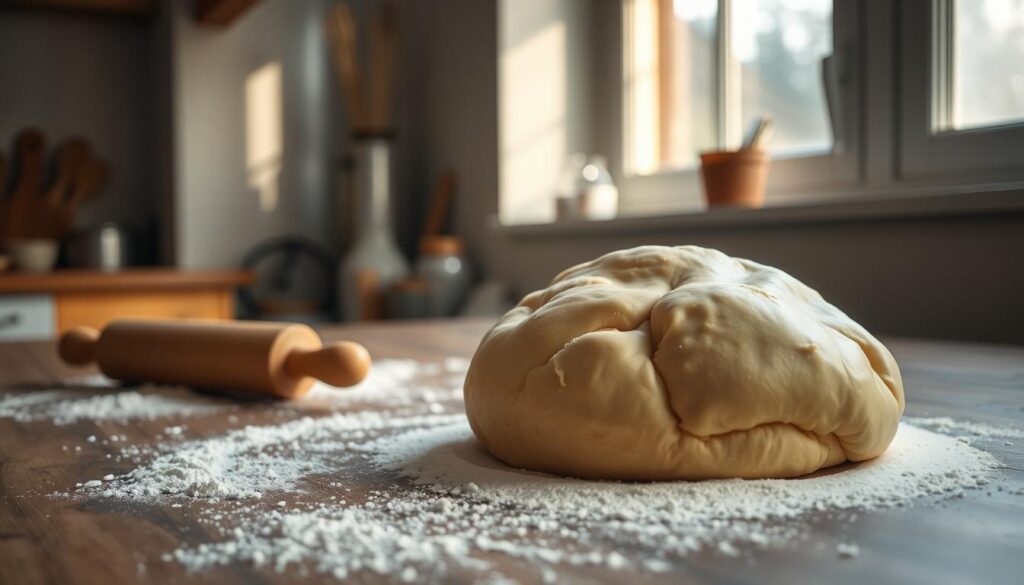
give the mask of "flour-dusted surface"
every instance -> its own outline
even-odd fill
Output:
[[[946,434],[951,434],[970,439],[989,439],[993,438],[1024,439],[1024,428],[1003,427],[966,421],[959,421],[949,417],[906,417],[905,422],[927,429]]]
[[[746,481],[742,480],[635,484],[573,480],[511,469],[493,460],[475,442],[465,420],[393,434],[353,447],[381,466],[413,480],[412,487],[373,491],[360,501],[313,506],[308,509],[253,514],[253,522],[226,530],[227,541],[175,551],[171,557],[196,570],[237,561],[283,570],[293,564],[341,578],[363,571],[410,581],[444,582],[464,573],[483,580],[500,574],[501,563],[487,560],[483,553],[493,553],[529,564],[543,581],[557,581],[559,566],[593,566],[621,573],[623,579],[637,572],[662,573],[682,564],[689,555],[704,550],[731,557],[744,555],[757,548],[785,547],[801,537],[801,517],[815,512],[870,511],[954,498],[987,484],[998,464],[993,457],[954,439],[904,424],[889,452],[880,459],[807,479]],[[841,556],[855,556],[856,544],[843,543],[837,550]]]
[[[49,421],[57,425],[66,425],[80,420],[126,422],[137,420],[195,417],[236,409],[239,403],[182,387],[148,384],[123,388],[103,376],[95,375],[70,379],[60,388],[14,392],[0,395],[0,418],[11,418],[20,422]],[[353,388],[339,389],[317,382],[304,401],[279,406],[300,409],[337,409],[355,406],[400,407],[430,406],[440,401],[462,399],[461,381],[468,366],[468,359],[449,358],[437,363],[425,363],[404,359],[386,359],[375,362],[366,380]]]
[[[69,389],[39,390],[26,393],[8,394],[0,397],[0,418],[12,418],[20,422],[39,421],[49,421],[56,425],[65,425],[81,420],[127,422],[134,420],[152,420],[168,417],[185,417],[210,414],[220,409],[231,408],[231,403],[221,399],[205,397],[185,388],[149,385],[123,390],[107,385]]]
[[[0,548],[0,576],[18,570],[18,582],[156,582],[233,584],[250,582],[461,583],[479,582],[654,583],[700,582],[785,584],[796,582],[1015,583],[1024,568],[1024,442],[1005,430],[1023,428],[1016,373],[1024,359],[994,368],[991,350],[980,354],[986,369],[965,370],[949,385],[926,365],[954,362],[932,352],[909,368],[910,414],[951,419],[949,425],[930,421],[927,436],[995,456],[1002,467],[988,470],[987,484],[969,488],[969,475],[944,478],[966,484],[946,493],[854,508],[830,505],[777,518],[701,522],[698,514],[681,527],[686,506],[624,514],[600,507],[582,519],[539,497],[527,504],[496,503],[486,477],[464,481],[458,435],[450,435],[452,450],[426,458],[422,449],[437,442],[439,433],[461,431],[459,374],[442,361],[445,351],[467,356],[483,331],[455,323],[368,328],[364,341],[375,355],[418,356],[428,361],[401,361],[383,390],[368,385],[352,395],[326,388],[300,403],[233,402],[208,414],[117,420],[83,418],[60,426],[45,418],[1,418],[0,532],[19,536]],[[508,470],[487,459],[497,470],[530,480],[567,481]],[[34,382],[29,375],[0,373],[0,380]],[[643,534],[665,529],[670,537],[644,541]],[[15,353],[0,348],[0,364],[10,364]],[[958,347],[955,361],[962,363],[970,353]],[[675,518],[663,529],[651,518]],[[609,484],[643,490],[647,484]],[[686,530],[695,540],[679,547]],[[435,480],[423,482],[436,469],[444,470]],[[0,396],[19,394],[5,386]]]
[[[876,461],[837,468],[810,478],[783,480],[678,482],[637,484],[575,480],[512,469],[491,458],[475,441],[453,393],[428,389],[427,400],[411,381],[417,378],[414,364],[403,362],[386,377],[379,375],[359,391],[372,393],[375,384],[387,385],[380,408],[307,417],[276,425],[248,426],[206,439],[168,443],[143,450],[127,447],[121,456],[141,463],[130,472],[89,479],[73,491],[74,497],[126,502],[174,502],[198,511],[219,539],[166,552],[160,560],[182,564],[195,573],[238,562],[275,571],[295,570],[343,578],[367,573],[408,582],[446,582],[454,579],[485,580],[502,577],[502,567],[510,562],[529,568],[540,581],[556,582],[563,567],[596,567],[625,576],[638,573],[659,574],[682,566],[697,552],[737,558],[761,549],[783,549],[799,542],[806,532],[806,518],[814,514],[859,512],[915,505],[934,505],[987,485],[999,463],[992,456],[957,439],[905,424],[888,452]],[[385,474],[378,488],[352,493],[361,468]],[[858,555],[857,543],[838,543],[834,554],[849,559]],[[964,431],[950,422],[943,429]]]
[[[299,489],[302,480],[316,474],[333,474],[343,469],[347,452],[364,439],[387,429],[449,423],[460,415],[433,415],[397,417],[370,411],[353,414],[339,414],[316,419],[308,417],[280,425],[246,427],[215,438],[148,450],[153,456],[149,463],[121,476],[111,476],[106,483],[83,486],[90,495],[126,500],[148,500],[165,495],[178,495],[198,498],[255,499],[269,493],[293,492]],[[137,447],[131,447],[131,455],[136,458],[141,454]]]

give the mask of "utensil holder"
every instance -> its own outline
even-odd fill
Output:
[[[759,208],[764,206],[765,188],[770,162],[770,155],[764,150],[743,149],[745,150],[707,152],[701,154],[701,173],[708,208],[729,207]]]
[[[343,319],[348,321],[380,319],[385,313],[385,294],[393,282],[406,277],[409,273],[409,265],[396,243],[391,226],[391,137],[387,135],[367,135],[355,137],[354,145],[356,156],[356,232],[355,242],[342,261],[339,273],[340,308]]]

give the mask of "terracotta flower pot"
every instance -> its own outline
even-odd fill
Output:
[[[701,172],[708,208],[727,207],[759,208],[764,206],[766,180],[771,157],[765,150],[749,150],[709,152],[701,154]]]

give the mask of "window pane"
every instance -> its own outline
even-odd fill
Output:
[[[958,129],[996,125],[1024,120],[1024,0],[959,0],[954,3],[954,58],[952,127]]]
[[[732,38],[731,47],[737,70],[732,78],[740,88],[739,118],[743,122],[737,128],[746,128],[755,120],[765,115],[773,116],[775,129],[768,148],[777,153],[831,151],[832,139],[821,71],[821,60],[832,52],[832,0],[733,0],[731,11]],[[730,141],[735,142],[736,136],[730,136]]]
[[[629,109],[628,125],[630,166],[634,173],[645,174],[667,169],[694,166],[698,152],[714,148],[717,142],[715,101],[716,91],[716,38],[717,0],[632,0],[627,3],[630,27],[629,36],[627,86]]]
[[[695,166],[698,152],[714,149],[717,144],[715,99],[716,69],[714,65],[716,57],[717,0],[674,0],[668,42],[664,52],[668,61],[664,70],[667,75],[664,100],[666,112],[664,131],[668,134],[664,140],[662,165],[670,167]]]

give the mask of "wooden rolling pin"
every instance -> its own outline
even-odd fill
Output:
[[[150,382],[242,391],[284,398],[298,398],[308,391],[315,378],[335,386],[352,386],[365,378],[372,361],[365,347],[353,342],[341,342],[324,345],[316,332],[306,325],[263,322],[244,322],[181,320],[120,319],[110,322],[101,332],[85,327],[77,327],[67,331],[60,339],[58,349],[60,357],[69,364],[81,366],[95,363],[108,378],[129,382]]]

